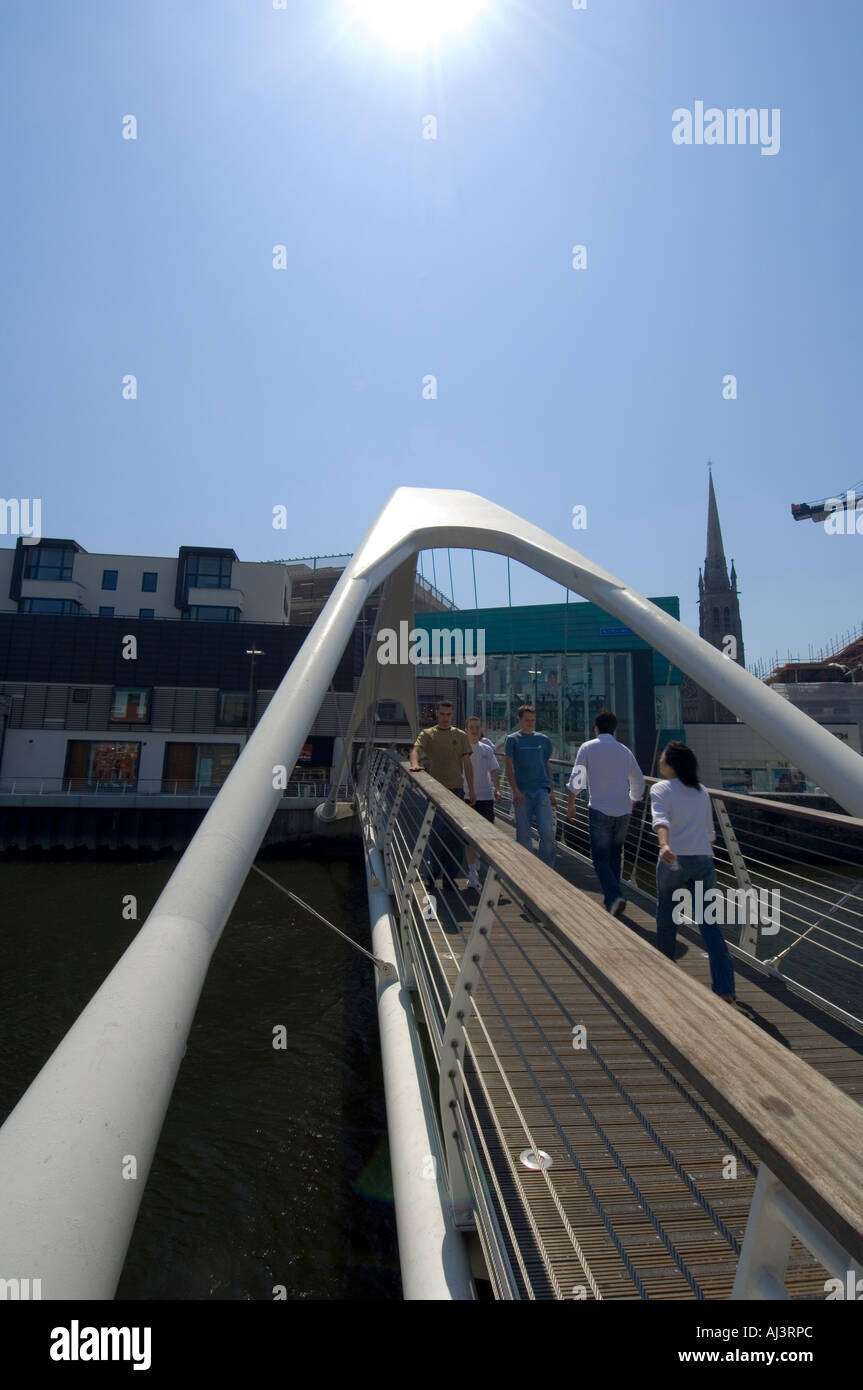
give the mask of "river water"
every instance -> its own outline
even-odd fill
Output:
[[[366,959],[253,872],[247,880],[212,960],[141,1207],[117,1297],[123,1299],[271,1300],[283,1288],[288,1299],[388,1299],[401,1297],[372,968]],[[27,859],[0,862],[2,969],[0,976],[0,1120],[5,1117],[140,928],[177,859]],[[264,870],[369,949],[365,879],[359,846],[301,846],[260,862]],[[130,893],[137,898],[138,921],[123,921],[121,900]],[[273,1030],[283,1024],[288,1046],[274,1050]]]

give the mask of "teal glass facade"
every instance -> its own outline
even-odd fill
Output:
[[[540,652],[528,654],[487,655],[485,673],[466,678],[465,716],[476,715],[482,720],[485,732],[497,746],[517,725],[517,709],[523,702],[535,705],[537,712],[537,728],[551,736],[557,756],[568,757],[592,734],[594,716],[600,709],[611,708],[618,715],[618,738],[631,747],[634,734],[632,661],[629,654]]]
[[[634,751],[645,771],[651,770],[657,743],[660,750],[670,739],[683,739],[681,699],[683,675],[632,631],[594,605],[583,601],[560,604],[416,614],[414,624],[432,634],[435,628],[463,630],[465,651],[484,651],[484,670],[473,672],[463,664],[424,665],[417,670],[430,677],[458,676],[464,693],[464,716],[479,715],[487,735],[500,748],[507,734],[517,728],[517,708],[524,702],[537,708],[537,728],[550,736],[558,758],[572,758],[581,743],[593,736],[593,721],[600,708],[611,708],[618,717],[617,737]],[[675,596],[650,600],[678,620],[680,603]]]

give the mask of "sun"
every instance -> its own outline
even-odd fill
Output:
[[[442,41],[467,29],[482,12],[489,9],[490,0],[354,0],[353,8],[358,19],[366,24],[393,48],[405,50],[419,50],[435,46]]]

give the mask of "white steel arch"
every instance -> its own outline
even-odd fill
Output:
[[[451,547],[482,549],[507,555],[577,592],[623,622],[729,708],[816,781],[852,815],[863,817],[863,762],[862,757],[768,687],[622,581],[560,541],[511,512],[476,495],[465,492],[402,488],[396,491],[356,555],[356,577],[367,577],[373,590],[399,563],[420,549]]]
[[[631,588],[569,547],[506,509],[468,492],[402,488],[394,493],[359,547],[138,935],[0,1129],[0,1242],[7,1268],[41,1279],[45,1299],[113,1297],[159,1135],[211,956],[282,794],[273,784],[273,768],[293,767],[366,599],[392,572],[423,548],[463,546],[506,554],[583,595],[623,622],[783,751],[854,815],[863,817],[863,763],[859,755]],[[445,1297],[447,1288],[463,1285],[464,1271],[440,1260],[447,1215],[430,1209],[427,1297]],[[416,1094],[389,1123],[420,1124]],[[138,1180],[123,1181],[122,1160],[129,1153],[138,1159]],[[430,1205],[437,1200],[435,1183],[424,1185]],[[381,1021],[385,1069],[390,1047]]]

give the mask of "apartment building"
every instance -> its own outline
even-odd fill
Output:
[[[136,796],[212,794],[222,785],[341,574],[347,556],[289,562],[242,562],[231,548],[181,546],[176,557],[89,553],[78,541],[46,537],[32,545],[20,537],[14,549],[0,550],[0,793],[19,796],[118,791]],[[379,600],[379,593],[371,599],[335,674],[333,685],[305,739],[297,765],[287,771],[290,782],[327,782],[340,753]],[[452,608],[450,602],[418,578],[417,609]]]
[[[77,541],[49,538],[29,546],[20,537],[14,550],[0,551],[0,791],[39,794],[54,791],[213,792],[221,786],[309,630],[290,622],[290,577],[284,564],[240,561],[232,548],[181,546],[176,557],[90,554]],[[338,667],[331,699],[308,734],[295,778],[325,781],[329,776],[339,721],[347,718],[363,657],[359,633]]]
[[[91,554],[74,540],[44,538],[34,545],[19,537],[15,550],[0,550],[0,612],[66,616],[122,617],[224,622],[251,621],[282,623],[289,622],[291,587],[287,567],[279,563],[241,562],[231,548],[180,546],[177,557]]]

